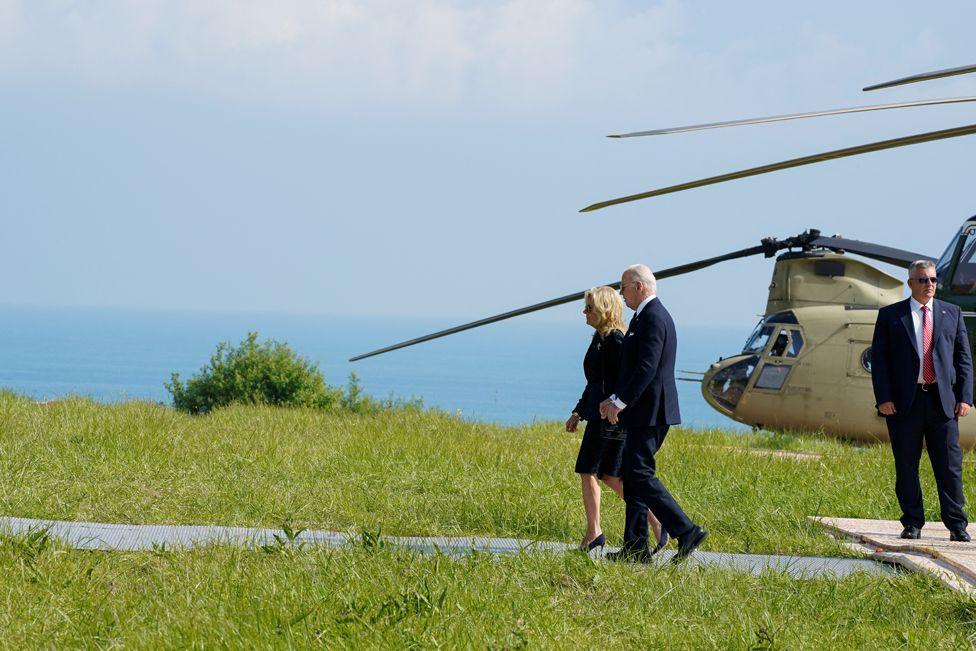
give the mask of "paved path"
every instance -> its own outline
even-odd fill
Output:
[[[838,536],[847,539],[850,547],[875,560],[898,564],[911,570],[930,573],[952,589],[976,596],[976,543],[949,542],[949,530],[940,522],[928,522],[922,530],[922,538],[915,540],[904,540],[899,537],[903,527],[899,521],[837,518],[813,516],[811,520],[817,522]]]
[[[189,548],[211,544],[260,545],[274,543],[276,534],[284,540],[282,530],[270,529],[210,526],[145,525],[94,523],[0,517],[0,530],[16,534],[23,534],[42,529],[76,549],[129,551],[150,550],[165,545],[166,549]],[[688,562],[725,567],[757,574],[765,570],[784,571],[799,579],[820,576],[841,578],[858,571],[875,574],[895,572],[892,567],[872,560],[696,552]],[[533,541],[509,538],[463,537],[384,537],[383,542],[425,553],[439,552],[451,555],[465,555],[475,551],[506,555],[527,551],[560,553],[571,550],[575,546],[563,543]],[[333,547],[362,544],[362,536],[345,533],[305,530],[297,537],[296,541]],[[673,548],[655,556],[658,563],[666,562],[674,555]]]

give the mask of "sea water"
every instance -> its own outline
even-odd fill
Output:
[[[176,371],[186,380],[206,364],[221,340],[237,344],[251,332],[286,343],[295,351],[317,364],[330,385],[344,385],[354,371],[366,393],[377,398],[421,399],[425,405],[440,408],[472,420],[519,425],[541,420],[566,420],[584,387],[582,359],[593,331],[583,323],[521,319],[506,321],[353,363],[346,361],[352,356],[449,327],[457,322],[418,319],[231,312],[197,312],[80,308],[0,307],[0,387],[44,401],[77,394],[108,403],[137,398],[168,403],[172,400],[164,385]],[[750,328],[680,327],[677,368],[701,372],[721,356],[728,356],[740,350]],[[743,430],[742,426],[712,410],[701,396],[699,382],[678,382],[679,398],[685,425]]]

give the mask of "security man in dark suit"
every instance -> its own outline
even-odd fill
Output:
[[[670,425],[680,423],[680,417],[674,371],[676,351],[676,332],[670,314],[656,297],[656,281],[649,268],[643,265],[634,265],[623,272],[620,291],[627,306],[635,312],[623,341],[615,394],[600,404],[601,415],[613,423],[619,422],[627,431],[623,452],[622,473],[626,515],[623,547],[619,553],[608,555],[611,560],[648,562],[651,556],[648,540],[647,509],[651,509],[670,536],[677,538],[679,547],[674,560],[682,560],[701,544],[707,535],[706,531],[692,523],[656,475],[655,454],[663,442]]]
[[[932,261],[921,260],[910,264],[908,284],[911,291],[911,298],[879,309],[872,345],[872,380],[878,411],[886,418],[896,469],[896,493],[902,512],[901,523],[905,526],[900,538],[919,539],[925,522],[922,495],[918,474],[923,440],[928,451],[938,490],[942,521],[949,530],[951,541],[969,542],[962,484],[962,457],[959,443],[958,418],[968,415],[973,403],[973,369],[967,332],[959,306],[934,299],[938,278]]]

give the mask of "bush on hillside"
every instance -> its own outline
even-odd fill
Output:
[[[329,387],[315,364],[298,355],[285,344],[270,339],[259,344],[257,333],[251,332],[236,348],[225,342],[219,343],[210,363],[183,384],[178,373],[172,373],[171,382],[164,384],[172,396],[174,407],[182,411],[196,414],[209,412],[216,408],[233,404],[261,404],[283,406],[324,408],[334,406],[355,408],[340,389]]]

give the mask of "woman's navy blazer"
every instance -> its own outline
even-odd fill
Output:
[[[583,363],[584,373],[587,384],[574,410],[584,421],[600,421],[599,408],[600,403],[612,394],[616,382],[620,361],[620,353],[623,334],[619,331],[613,330],[605,336],[595,333],[586,352]]]

